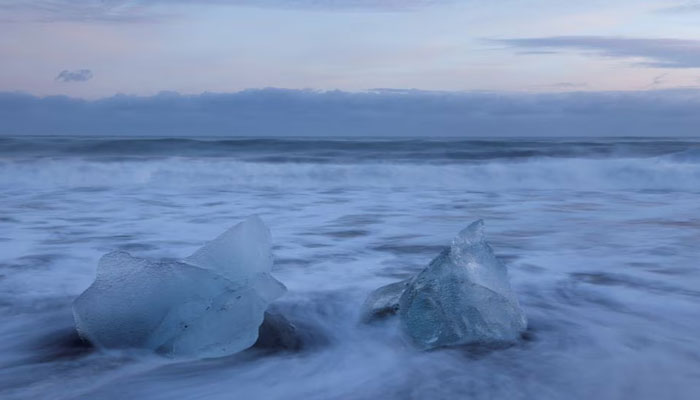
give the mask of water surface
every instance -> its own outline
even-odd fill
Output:
[[[668,139],[373,140],[363,139],[180,139],[0,138],[0,399],[243,398],[286,399],[591,399],[695,399],[700,387],[700,141]],[[247,215],[260,214],[273,231],[276,276],[290,288],[276,306],[309,335],[305,349],[297,353],[251,351],[217,360],[175,361],[137,352],[100,352],[81,347],[73,332],[70,302],[92,282],[100,255],[119,248],[141,257],[184,257]],[[420,353],[404,343],[393,322],[370,327],[358,324],[359,308],[370,290],[412,275],[428,264],[460,229],[482,217],[493,249],[508,265],[513,286],[531,324],[526,340],[505,350],[476,352],[458,348]]]

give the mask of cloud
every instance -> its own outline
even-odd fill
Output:
[[[488,41],[505,45],[513,48],[540,51],[558,51],[575,50],[593,53],[600,56],[616,58],[641,58],[645,60],[635,64],[649,67],[672,68],[700,68],[700,40],[691,40],[660,38],[637,38],[594,36],[553,36],[553,37],[496,39]]]
[[[697,135],[697,128],[700,124],[700,90],[656,90],[633,92],[508,93],[460,92],[429,92],[414,90],[381,90],[357,93],[334,91],[323,92],[303,90],[261,89],[231,93],[191,95],[167,93],[146,97],[120,95],[92,101],[59,96],[41,97],[15,93],[0,93],[0,134],[146,135],[337,136],[685,136]]]
[[[356,9],[359,10],[383,10],[392,11],[411,9],[422,7],[438,5],[452,2],[455,0],[212,0],[208,1],[212,3],[231,5],[239,5],[263,7],[312,9],[331,10]],[[182,1],[192,1],[190,0],[179,0]]]
[[[540,50],[531,50],[529,51],[520,51],[516,53],[519,55],[549,55],[560,54],[560,52],[556,51],[548,50],[550,51]]]
[[[684,4],[673,6],[661,8],[656,10],[658,13],[677,14],[700,12],[700,2],[689,2]]]
[[[139,22],[156,20],[173,13],[168,12],[168,8],[181,5],[197,5],[240,6],[262,8],[297,9],[331,11],[340,10],[375,11],[403,11],[441,4],[451,3],[457,0],[0,0],[0,13],[4,15],[2,19],[6,21],[40,21],[44,22],[63,21]]]
[[[575,82],[559,82],[549,85],[544,85],[547,87],[557,88],[564,89],[569,89],[584,88],[588,86],[588,84],[587,83]]]
[[[7,22],[13,22],[36,21],[41,22],[72,21],[133,22],[154,19],[155,15],[152,11],[147,1],[109,0],[29,0],[25,1],[15,0],[0,0],[0,12],[3,16],[3,20]]]
[[[67,70],[64,70],[58,74],[58,76],[54,79],[63,82],[84,82],[90,80],[93,76],[92,70],[87,69],[82,69],[78,70],[71,71]]]
[[[666,73],[655,76],[652,81],[649,85],[649,87],[655,87],[660,86],[666,83],[666,78],[667,78],[669,74]]]

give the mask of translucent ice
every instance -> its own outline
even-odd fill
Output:
[[[218,357],[238,352],[254,344],[268,304],[285,292],[285,287],[269,275],[272,264],[270,233],[259,217],[251,217],[232,228],[182,261],[136,259],[125,252],[114,252],[103,256],[99,263],[95,282],[74,301],[73,311],[78,331],[81,336],[98,346],[109,348],[145,348],[174,356],[197,357]]]
[[[363,305],[362,310],[362,321],[367,323],[376,321],[389,316],[395,315],[399,309],[399,301],[402,295],[409,283],[410,279],[397,282],[381,287],[370,294]]]
[[[496,258],[483,235],[483,221],[479,220],[473,223],[454,238],[451,247],[443,251],[430,265],[411,280],[399,301],[399,312],[402,329],[415,345],[423,349],[466,344],[489,344],[515,341],[526,328],[526,319],[510,286],[505,266]]]

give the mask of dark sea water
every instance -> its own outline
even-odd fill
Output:
[[[697,399],[700,394],[700,139],[516,139],[488,140],[440,139],[339,139],[35,138],[0,138],[0,399],[637,399]],[[306,334],[305,348],[298,352],[249,351],[217,360],[178,361],[138,352],[98,351],[81,346],[74,331],[70,303],[92,282],[100,255],[119,248],[140,257],[181,258],[250,214],[259,214],[272,230],[275,256],[274,275],[290,289],[275,305]],[[404,342],[394,323],[367,326],[358,323],[360,307],[370,290],[412,275],[428,264],[462,227],[483,217],[491,246],[508,266],[513,287],[531,324],[524,341],[505,350],[476,352],[458,348],[419,353]]]

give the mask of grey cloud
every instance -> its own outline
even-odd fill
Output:
[[[668,73],[664,73],[657,76],[653,78],[652,82],[649,85],[649,87],[653,87],[657,86],[662,85],[666,82],[666,78],[667,78],[669,74]]]
[[[667,7],[661,8],[657,10],[658,13],[675,14],[691,13],[696,12],[700,12],[700,2],[688,2],[688,3]]]
[[[264,89],[220,94],[182,95],[175,93],[164,93],[150,97],[120,95],[93,101],[57,96],[43,98],[17,93],[0,93],[0,134],[147,135],[337,136],[656,136],[695,136],[700,125],[700,90],[667,90],[628,92],[595,92],[539,93],[432,92],[384,89],[359,93],[336,91],[320,92],[299,90]]]
[[[55,80],[66,82],[82,82],[90,80],[93,76],[92,70],[87,69],[79,69],[81,70],[68,71],[70,70],[65,70],[59,73]]]
[[[575,50],[593,53],[604,57],[625,58],[643,58],[648,60],[637,64],[645,66],[668,68],[700,68],[700,40],[691,40],[660,38],[637,38],[594,36],[556,36],[552,37],[500,39],[489,40],[489,42],[496,43],[519,49],[531,49],[537,51],[552,51]]]

